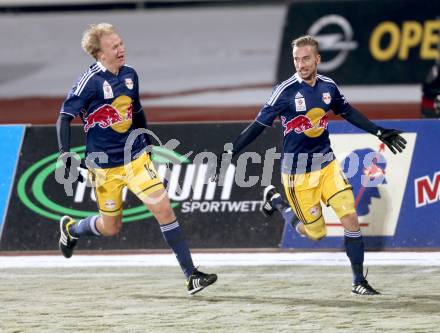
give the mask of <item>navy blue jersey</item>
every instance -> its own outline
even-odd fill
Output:
[[[108,155],[108,163],[96,163],[101,167],[106,168],[124,165],[124,147],[128,137],[135,128],[132,121],[133,113],[143,112],[139,99],[139,86],[137,72],[132,68],[125,65],[119,69],[119,73],[115,75],[106,69],[101,63],[97,62],[91,66],[78,80],[68,95],[59,112],[68,114],[74,117],[79,116],[83,122],[86,135],[86,153],[103,152]],[[143,135],[137,137],[132,146],[131,159],[135,158],[148,144]]]
[[[351,111],[351,107],[339,90],[334,81],[327,77],[318,74],[316,84],[312,87],[302,80],[297,73],[289,79],[276,86],[271,96],[257,116],[256,121],[266,126],[271,126],[276,118],[280,118],[284,135],[283,146],[282,172],[291,174],[308,172],[321,169],[334,159],[333,153],[330,144],[328,129],[328,113],[331,109],[336,114],[344,114]]]

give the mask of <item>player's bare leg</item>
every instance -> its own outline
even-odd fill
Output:
[[[274,211],[279,211],[283,218],[286,223],[291,224],[294,229],[300,234],[307,237],[311,240],[317,241],[323,238],[324,236],[318,238],[310,236],[307,231],[302,221],[299,220],[294,211],[292,207],[283,198],[273,185],[269,185],[271,186],[266,187],[263,195],[263,203],[261,211],[266,216],[272,215]]]
[[[361,230],[360,229],[360,227],[357,214],[355,213],[351,214],[348,214],[344,216],[340,219],[341,223],[345,230],[353,232]]]
[[[149,197],[145,203],[148,209],[154,216],[160,225],[165,225],[170,223],[176,220],[176,217],[170,203],[170,200],[164,188],[149,195]]]
[[[116,211],[115,215],[108,215],[104,214],[91,216],[85,218],[77,221],[68,216],[63,216],[60,221],[60,232],[61,232],[59,244],[60,249],[64,257],[69,258],[72,256],[75,245],[76,246],[78,239],[84,236],[102,236],[109,237],[118,234],[122,227],[122,214]]]
[[[97,222],[102,218],[98,215],[94,215],[77,221],[72,218],[68,216],[63,216],[60,221],[60,234],[59,247],[64,257],[69,258],[72,256],[75,247],[79,238],[83,236],[101,236],[101,234],[97,227]]]
[[[341,223],[344,228],[344,244],[347,255],[350,260],[353,273],[353,280],[352,293],[362,295],[378,295],[380,293],[370,286],[363,273],[364,251],[364,244],[359,224],[357,213],[352,213],[344,216],[340,219]]]
[[[149,197],[145,202],[146,206],[155,217],[160,225],[163,236],[165,240],[175,254],[184,274],[187,278],[188,294],[194,294],[202,290],[206,287],[214,283],[217,279],[217,274],[206,274],[199,271],[194,267],[190,251],[188,247],[182,230],[171,206],[170,200],[165,190],[161,189],[149,195]]]
[[[310,237],[309,237],[306,231],[304,224],[300,221],[297,225],[296,228],[295,228],[298,233],[302,235],[307,237],[312,240],[316,240],[318,239],[314,239]]]
[[[112,236],[117,235],[120,231],[122,227],[122,214],[116,215],[117,216],[112,216],[101,214],[101,216],[97,218],[96,223],[95,223],[97,231],[103,236],[109,237]]]
[[[275,211],[279,211],[285,221],[285,222],[291,224],[295,228],[297,232],[303,235],[307,235],[303,224],[298,218],[295,214],[289,203],[285,201],[281,195],[273,185],[270,185],[265,188],[263,195],[263,204],[261,210],[261,212],[267,217],[271,216]]]

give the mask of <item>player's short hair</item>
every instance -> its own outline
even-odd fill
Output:
[[[101,23],[97,24],[91,24],[88,29],[84,31],[83,36],[81,42],[82,49],[88,54],[97,60],[97,55],[100,50],[100,40],[103,35],[111,34],[116,32],[115,28],[112,24],[106,23]]]
[[[291,43],[292,48],[297,47],[310,46],[314,46],[317,52],[319,53],[319,44],[317,40],[313,37],[309,35],[304,35],[293,40]]]

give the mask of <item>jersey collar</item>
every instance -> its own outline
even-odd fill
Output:
[[[294,75],[294,76],[297,80],[297,82],[304,86],[311,87],[310,85],[305,82],[304,81],[299,75],[297,72]],[[318,75],[318,72],[316,77],[316,81],[315,85],[312,88],[316,86],[316,85],[320,79]]]
[[[107,69],[100,61],[96,61],[98,62],[96,63],[100,69],[104,72],[108,71],[107,70]]]

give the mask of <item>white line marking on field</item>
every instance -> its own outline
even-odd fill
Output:
[[[0,269],[5,268],[48,268],[71,267],[85,267],[128,266],[138,267],[151,266],[178,266],[174,254],[143,254],[141,255],[74,255],[71,259],[66,259],[60,256],[0,256]],[[278,253],[199,253],[193,254],[194,265],[209,266],[257,266],[280,265],[313,265],[322,266],[347,265],[349,262],[344,252],[325,252],[297,253],[282,252]],[[440,266],[440,252],[372,252],[365,254],[365,266],[379,265],[430,266]]]

